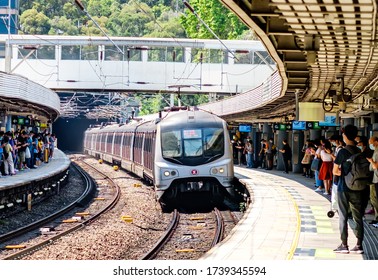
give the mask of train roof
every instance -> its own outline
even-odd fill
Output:
[[[224,120],[217,116],[213,114],[202,110],[194,109],[189,109],[187,110],[183,110],[163,112],[161,120],[158,115],[159,114],[154,114],[140,117],[134,120],[127,124],[113,124],[104,126],[89,128],[87,132],[95,133],[102,132],[115,132],[132,131],[136,130],[141,131],[149,131],[153,130],[155,126],[159,123],[163,126],[173,126],[189,124],[196,123],[204,124],[205,123],[211,124],[224,122]]]
[[[178,111],[167,115],[162,121],[162,123],[166,126],[177,125],[177,123],[217,123],[224,122],[224,120],[219,117],[218,116],[208,112],[201,110],[187,110],[185,111]]]

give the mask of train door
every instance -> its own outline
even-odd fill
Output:
[[[122,134],[120,133],[114,133],[113,148],[112,154],[116,156],[121,156],[120,151],[121,147],[120,143],[121,143]]]
[[[122,144],[124,140],[125,134],[125,132],[121,133],[120,132],[119,147],[119,151],[118,155],[122,158],[123,156],[123,152],[124,146]]]
[[[100,141],[99,143],[100,139],[100,135],[101,134],[97,133],[95,135],[94,145],[94,149],[95,151],[99,151],[100,145]]]
[[[122,157],[130,161],[132,160],[131,154],[130,149],[131,151],[131,142],[132,136],[130,132],[125,132],[123,136],[122,145]]]
[[[131,138],[129,138],[130,144],[130,160],[133,162],[135,162],[135,143],[136,133],[134,130],[134,133],[130,133],[129,137]]]
[[[116,132],[112,132],[108,134],[108,140],[107,138],[108,147],[107,152],[112,155],[114,154],[114,149]]]
[[[143,164],[147,169],[151,171],[153,170],[153,166],[152,159],[153,157],[152,152],[152,148],[153,138],[154,132],[148,132],[144,134],[143,157]]]
[[[105,152],[105,145],[106,133],[101,133],[100,136],[100,147],[99,151],[101,152]]]
[[[141,153],[141,157],[140,159],[141,165],[146,166],[147,161],[145,157],[147,156],[146,146],[147,144],[147,140],[148,134],[146,133],[141,133],[141,142],[142,140],[140,152]]]
[[[138,131],[135,135],[134,146],[134,150],[133,157],[134,155],[133,161],[141,165],[142,163],[142,156],[143,138],[143,134],[139,132]]]

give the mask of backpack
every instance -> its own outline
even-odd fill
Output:
[[[345,161],[342,166],[345,182],[347,187],[351,190],[356,191],[360,191],[365,189],[368,185],[372,183],[373,172],[369,170],[370,163],[362,153],[355,153],[349,149],[346,148],[351,154],[350,158]]]
[[[274,157],[277,153],[277,149],[275,145],[273,143],[272,148],[272,154]]]

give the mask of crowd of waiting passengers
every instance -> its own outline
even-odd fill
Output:
[[[55,135],[51,134],[46,131],[42,133],[36,133],[32,131],[23,130],[14,132],[8,131],[9,132],[0,131],[0,166],[1,176],[16,175],[19,171],[23,171],[27,169],[34,169],[41,165],[41,162],[48,163],[49,159],[53,158],[56,139]]]
[[[341,244],[333,251],[336,253],[355,253],[360,254],[364,253],[362,243],[364,236],[364,231],[363,218],[365,214],[373,214],[375,218],[368,223],[378,229],[378,137],[374,136],[369,138],[358,135],[358,128],[352,125],[347,125],[342,130],[341,135],[334,135],[327,139],[323,138],[311,141],[307,140],[302,150],[303,156],[301,162],[303,169],[303,176],[310,178],[315,178],[315,191],[323,193],[323,195],[331,197],[332,207],[339,214],[339,224]],[[261,141],[261,148],[256,154],[251,147],[247,153],[246,148],[248,144],[249,148],[253,142],[249,139],[246,140],[247,145],[241,141],[234,138],[232,142],[234,149],[234,161],[241,165],[244,159],[242,155],[249,153],[252,155],[246,157],[247,167],[264,168],[270,171],[274,166],[274,157],[272,151],[274,146],[272,138],[268,141],[264,140]],[[364,187],[358,190],[352,189],[346,183],[345,163],[355,155],[361,154],[361,165],[355,165],[355,168],[362,168],[354,173],[357,174],[367,167],[361,167],[364,159],[371,173],[371,177],[364,182]],[[355,223],[354,231],[357,238],[357,245],[349,250],[348,241],[348,233],[347,222],[348,218],[352,218]],[[287,161],[291,161],[291,150],[285,139],[282,148],[278,150],[282,154],[282,158],[285,162],[285,173],[288,173]],[[371,209],[367,209],[370,200]]]

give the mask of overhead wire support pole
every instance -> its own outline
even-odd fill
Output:
[[[222,41],[214,32],[201,18],[196,12],[193,8],[187,1],[183,1],[183,3],[197,18],[208,30],[225,48],[232,56],[234,59],[238,60],[238,59],[235,55]]]
[[[79,8],[81,10],[89,17],[96,26],[107,38],[117,49],[123,56],[124,54],[124,53],[119,47],[108,35],[101,27],[92,17],[87,11],[84,6],[81,2],[80,0],[75,0],[75,3]]]

